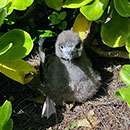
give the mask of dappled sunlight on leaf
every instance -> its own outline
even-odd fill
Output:
[[[130,31],[130,20],[127,18],[122,17],[119,15],[118,14],[116,11],[113,11],[112,19],[107,23],[103,24],[101,28],[101,36],[104,43],[105,44],[110,47],[121,47],[125,45],[127,38],[128,34]]]
[[[92,21],[94,21],[100,18],[104,12],[108,4],[109,0],[96,0],[92,2],[91,3],[80,8],[80,12],[89,20]]]
[[[1,72],[10,78],[22,84],[25,84],[31,81],[33,77],[33,74],[30,73],[32,73],[36,74],[37,72],[35,68],[31,65],[23,60],[20,59],[16,60],[9,60],[1,59],[0,62],[0,72]]]
[[[83,6],[91,2],[93,0],[65,0],[65,1],[62,7],[65,8],[78,8]]]
[[[116,97],[118,97],[120,99],[125,101],[128,105],[130,108],[130,88],[120,88],[122,89],[118,89],[115,93]],[[130,87],[130,65],[124,65],[120,72],[120,76],[122,81],[127,85]]]
[[[12,2],[10,9],[11,8],[18,10],[24,10],[32,4],[34,0],[10,0],[10,2]]]
[[[8,122],[12,113],[12,107],[11,102],[6,100],[4,104],[0,107],[0,130],[5,130],[2,128],[6,127],[6,125]],[[11,126],[10,129],[11,130]],[[8,130],[9,130],[9,129],[8,128]]]
[[[33,42],[29,34],[26,32],[20,29],[14,29],[6,33],[2,36],[0,38],[0,59],[16,59],[23,58],[29,54],[33,47]]]
[[[126,48],[129,53],[130,53],[130,34],[129,32],[126,42]]]
[[[124,65],[120,72],[120,76],[122,81],[127,85],[130,87],[130,65]]]
[[[0,8],[2,8],[6,6],[8,2],[8,0],[0,0]]]
[[[122,88],[120,89],[115,92],[116,97],[118,97],[120,99],[125,101],[130,108],[130,88]]]
[[[83,40],[87,37],[87,36],[90,31],[91,23],[91,22],[86,19],[80,12],[79,14],[76,18],[73,26],[73,31],[79,34],[79,35],[82,41]]]

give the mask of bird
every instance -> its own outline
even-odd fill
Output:
[[[101,85],[101,77],[99,73],[93,69],[92,64],[90,60],[87,56],[84,47],[84,45],[79,36],[79,35],[71,30],[65,30],[60,33],[57,38],[55,45],[55,52],[51,54],[46,54],[43,48],[44,44],[44,42],[39,44],[39,52],[41,61],[40,70],[40,75],[43,86],[42,90],[44,94],[46,94],[55,104],[59,105],[65,103],[71,103],[80,102],[80,103],[84,102],[88,99],[91,99],[96,93],[100,87]]]

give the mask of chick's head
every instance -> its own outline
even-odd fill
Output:
[[[82,55],[83,45],[80,38],[77,33],[72,32],[74,31],[69,30],[68,31],[64,31],[60,33],[57,39],[55,47],[55,52],[58,57],[63,59],[66,60],[70,60],[80,57]]]

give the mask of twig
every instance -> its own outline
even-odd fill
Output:
[[[103,57],[113,58],[116,57],[120,58],[129,59],[129,54],[125,51],[118,51],[120,50],[112,51],[106,51],[102,50],[101,46],[100,48],[95,45],[91,45],[90,48],[91,46],[91,50],[92,50],[99,55]]]

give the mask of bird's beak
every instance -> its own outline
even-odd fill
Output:
[[[72,47],[67,47],[64,53],[65,59],[70,60],[68,61],[72,60],[73,56],[73,52],[74,48]]]
[[[68,52],[66,52],[65,57],[66,59],[70,61],[72,58],[72,52],[70,51]]]

